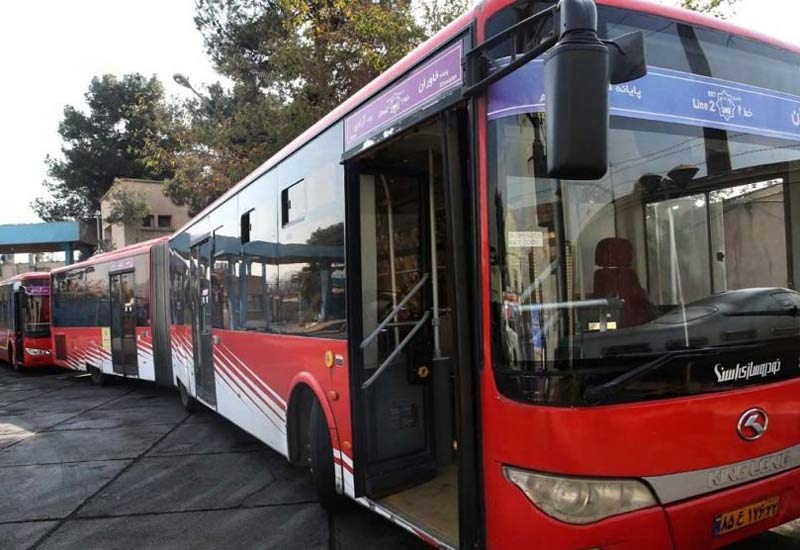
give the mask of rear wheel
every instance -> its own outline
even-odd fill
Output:
[[[91,377],[91,381],[93,385],[100,386],[104,386],[106,383],[106,377],[98,367],[90,366],[88,367]]]
[[[197,410],[197,402],[189,393],[187,389],[182,382],[178,382],[178,384],[181,402],[184,408],[187,412],[192,413]]]
[[[344,498],[337,493],[335,482],[335,465],[333,461],[333,453],[329,427],[320,403],[315,398],[312,404],[309,425],[311,474],[321,506],[328,510],[341,508],[345,502]]]

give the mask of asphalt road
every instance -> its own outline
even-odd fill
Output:
[[[427,547],[388,521],[359,507],[329,515],[318,506],[308,472],[288,466],[285,459],[220,417],[208,412],[185,414],[175,393],[143,383],[123,381],[102,388],[91,386],[88,377],[57,371],[18,374],[6,365],[0,365],[0,550],[123,549],[171,550],[232,548],[243,549],[421,549]],[[727,550],[800,550],[800,529],[790,525]]]

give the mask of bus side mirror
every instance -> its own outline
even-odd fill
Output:
[[[548,53],[545,59],[545,90],[548,176],[559,179],[586,180],[600,179],[605,175],[608,165],[608,132],[609,122],[608,89],[610,84],[609,49],[598,39],[596,6],[592,0],[560,0],[558,9],[559,41]]]
[[[553,178],[577,180],[594,180],[602,178],[608,170],[609,90],[611,83],[619,83],[643,76],[646,71],[642,33],[632,33],[607,46],[598,38],[596,7],[593,0],[559,0],[558,13],[559,41],[548,53],[545,59],[545,90],[548,175]]]

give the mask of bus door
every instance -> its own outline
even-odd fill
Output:
[[[25,322],[23,311],[24,306],[23,301],[25,298],[24,290],[20,287],[13,292],[13,307],[14,345],[14,356],[11,363],[20,365],[24,364],[24,329],[25,331],[24,320]]]
[[[348,235],[358,236],[348,240],[348,291],[356,295],[348,322],[351,329],[350,363],[352,383],[355,479],[356,496],[369,496],[405,519],[439,535],[440,540],[457,547],[459,536],[459,482],[455,377],[456,337],[451,290],[453,286],[445,182],[445,117],[418,126],[388,144],[361,155],[348,164]]]
[[[138,359],[136,333],[136,307],[134,289],[134,271],[110,274],[110,329],[113,372],[123,376],[138,376]]]
[[[195,385],[196,396],[209,405],[216,406],[215,379],[213,357],[211,277],[212,239],[211,236],[191,247],[191,289],[193,309],[192,322]]]

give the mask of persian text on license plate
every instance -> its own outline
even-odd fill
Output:
[[[713,526],[713,535],[718,536],[776,516],[779,509],[779,497],[775,496],[735,510],[716,515]]]

